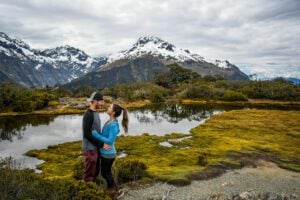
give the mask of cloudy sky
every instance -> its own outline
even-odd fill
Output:
[[[261,76],[290,76],[300,78],[300,0],[176,0],[78,0],[0,0],[0,30],[13,37],[18,37],[22,39],[34,48],[50,48],[67,44],[81,49],[91,55],[103,55],[127,49],[141,36],[157,36],[171,43],[180,48],[189,49],[192,53],[197,53],[206,58],[228,60],[237,65],[248,74],[257,73]]]

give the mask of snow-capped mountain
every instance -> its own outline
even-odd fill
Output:
[[[4,33],[0,33],[0,70],[6,77],[6,79],[14,81],[26,86],[40,86],[60,84],[66,83],[87,73],[106,63],[107,58],[101,57],[97,58],[93,58],[80,50],[70,46],[63,46],[52,49],[40,50],[33,49],[27,44],[21,40],[11,38]]]
[[[172,44],[161,39],[157,37],[151,36],[150,37],[146,36],[147,37],[140,37],[137,41],[130,49],[126,50],[113,54],[109,55],[108,60],[108,64],[118,60],[127,59],[132,59],[143,56],[149,55],[160,58],[165,61],[180,63],[198,62],[201,63],[211,63],[221,68],[229,68],[233,66],[227,61],[207,59],[197,54],[192,54],[189,50],[178,48]]]
[[[132,45],[132,47],[127,50],[124,50],[114,54],[109,55],[107,63],[97,71],[104,71],[109,70],[115,67],[119,67],[126,64],[131,61],[138,58],[144,58],[152,57],[163,63],[165,65],[176,63],[185,68],[190,69],[202,75],[219,75],[232,80],[249,80],[248,76],[239,70],[239,68],[227,61],[207,59],[197,54],[192,53],[188,50],[178,48],[174,45],[157,37],[150,36],[152,37],[142,37],[137,40],[137,42]]]
[[[109,55],[107,63],[99,68],[96,72],[89,73],[78,79],[77,79],[65,85],[70,88],[75,88],[81,85],[87,85],[93,87],[103,88],[123,83],[127,83],[139,81],[150,81],[156,72],[163,72],[168,70],[167,65],[176,63],[182,67],[189,69],[202,75],[219,75],[232,80],[249,80],[248,76],[239,70],[239,68],[227,61],[213,60],[206,59],[199,55],[190,53],[188,50],[184,50],[176,47],[172,44],[165,41],[157,37],[142,37],[137,40],[130,49]]]

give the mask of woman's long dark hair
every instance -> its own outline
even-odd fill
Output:
[[[115,118],[119,117],[121,114],[123,110],[123,114],[122,125],[126,134],[128,131],[128,125],[129,121],[128,114],[127,110],[122,107],[121,106],[117,104],[113,104],[113,110],[115,113]]]

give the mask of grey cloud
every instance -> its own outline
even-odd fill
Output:
[[[233,0],[216,1],[200,0],[189,0],[185,1],[177,0],[146,0],[142,1],[124,0],[120,1],[114,0],[107,1],[79,0],[44,1],[30,0],[26,1],[16,0],[0,1],[0,30],[10,35],[17,36],[23,39],[35,48],[53,47],[68,44],[80,48],[93,55],[106,54],[126,49],[136,41],[138,37],[146,35],[154,35],[173,43],[178,47],[187,49],[209,58],[226,59],[234,63],[246,63],[250,66],[261,66],[276,62],[284,66],[294,66],[290,69],[300,71],[300,44],[300,2],[296,0]]]

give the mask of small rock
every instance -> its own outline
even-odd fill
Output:
[[[231,181],[227,182],[225,182],[221,184],[223,187],[226,186],[232,186],[233,184],[233,182]]]
[[[234,195],[232,198],[232,200],[240,200],[241,199],[239,195]]]
[[[282,194],[281,197],[282,200],[290,200],[289,196],[285,194]]]
[[[206,199],[208,200],[227,200],[226,195],[223,193],[216,193],[218,194],[213,194]]]
[[[264,199],[264,195],[261,193],[260,192],[257,196],[257,200],[263,200]]]
[[[244,192],[243,192],[239,195],[241,200],[248,200],[252,199],[252,197],[251,193],[250,193],[246,191]]]
[[[268,194],[267,192],[264,196],[264,200],[281,200],[281,197],[280,197],[276,194],[268,192]]]
[[[296,200],[298,197],[299,196],[295,194],[291,194],[290,197],[291,200]]]
[[[236,175],[240,175],[240,173],[239,172],[235,172],[232,174]]]

